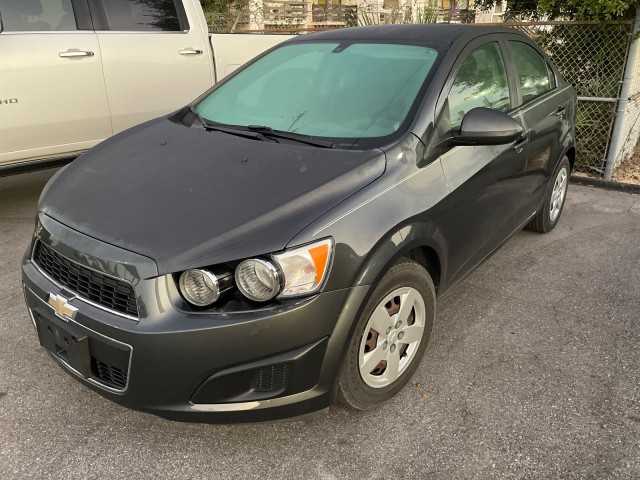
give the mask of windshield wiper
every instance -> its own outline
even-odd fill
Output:
[[[277,138],[289,139],[292,140],[307,144],[324,148],[334,148],[335,144],[329,141],[319,140],[313,138],[307,135],[300,134],[279,130],[275,130],[270,127],[261,125],[247,125],[248,130],[272,137]]]
[[[263,141],[270,141],[260,132],[254,132],[220,126],[215,125],[208,122],[191,106],[188,106],[189,110],[196,118],[206,131],[217,131],[229,134],[258,140]]]
[[[206,128],[208,125],[207,123],[201,115],[190,105],[188,106],[188,110],[192,113],[202,126]]]

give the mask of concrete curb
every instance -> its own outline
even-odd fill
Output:
[[[595,178],[572,175],[570,178],[570,183],[580,185],[588,186],[629,193],[640,194],[640,184],[629,184],[611,181],[607,181]]]

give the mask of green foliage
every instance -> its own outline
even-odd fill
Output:
[[[200,0],[210,31],[222,32],[227,31],[234,31],[236,26],[248,4],[250,0]]]
[[[564,18],[578,20],[608,20],[632,18],[635,12],[635,5],[637,0],[507,0],[507,18],[522,17],[534,19],[553,19]],[[475,5],[482,9],[491,9],[497,0],[476,0]]]
[[[439,9],[427,7],[425,8],[416,7],[418,11],[417,12],[417,23],[436,23],[439,15]]]
[[[357,25],[365,26],[387,24],[416,23],[422,24],[425,23],[436,23],[439,15],[439,9],[431,7],[416,7],[415,17],[412,17],[412,13],[411,9],[399,6],[391,9],[379,9],[378,5],[373,5],[365,2],[360,4],[357,10]]]
[[[220,12],[220,13],[228,11],[230,7],[234,6],[234,4],[238,3],[237,0],[199,0],[204,10],[208,12]],[[246,1],[241,3],[247,3]]]

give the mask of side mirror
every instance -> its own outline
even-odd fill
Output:
[[[500,145],[510,143],[518,139],[521,135],[523,130],[520,124],[510,116],[502,112],[495,110],[482,107],[478,107],[467,112],[463,118],[459,132],[453,132],[440,144],[443,146],[460,145]]]

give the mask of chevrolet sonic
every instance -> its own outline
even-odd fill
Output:
[[[179,111],[134,127],[100,144],[54,175],[40,197],[34,237],[22,263],[27,308],[42,346],[76,379],[116,402],[176,420],[236,422],[306,416],[326,410],[336,400],[358,409],[371,409],[389,399],[407,383],[423,358],[435,317],[437,300],[523,227],[549,233],[560,219],[575,154],[576,93],[534,41],[512,29],[441,24],[362,27],[299,36],[267,51]]]

